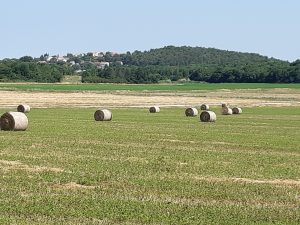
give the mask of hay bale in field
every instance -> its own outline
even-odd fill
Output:
[[[200,115],[200,121],[205,122],[215,122],[216,120],[216,114],[212,111],[203,111]]]
[[[185,115],[189,117],[193,117],[198,115],[198,110],[195,108],[187,108],[185,111]]]
[[[232,113],[235,114],[241,114],[242,113],[242,109],[238,107],[234,107],[233,109],[232,107]]]
[[[227,107],[227,104],[225,103],[221,103],[222,108]]]
[[[112,112],[110,110],[106,109],[98,109],[94,114],[94,119],[97,121],[108,121],[112,120]]]
[[[201,110],[209,110],[209,105],[205,104],[202,104],[200,107]]]
[[[10,131],[25,131],[28,127],[28,119],[26,115],[24,113],[20,112],[6,112],[8,113],[4,113],[0,118],[0,126],[1,130]]]
[[[25,104],[21,104],[23,105],[19,105],[17,108],[18,113],[19,112],[26,113],[30,112],[30,106]]]
[[[232,109],[228,107],[222,107],[222,114],[225,115],[232,115]]]
[[[160,108],[157,106],[153,106],[149,108],[149,112],[152,113],[156,113],[160,112]]]

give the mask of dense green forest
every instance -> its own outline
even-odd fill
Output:
[[[215,48],[189,47],[184,46],[182,47],[166,46],[168,47],[141,52],[140,51],[128,52],[124,54],[119,54],[108,52],[95,56],[91,53],[79,55],[68,54],[61,60],[57,57],[49,57],[47,53],[38,58],[33,58],[29,56],[25,56],[19,59],[5,59],[0,61],[0,81],[4,82],[11,81],[57,82],[61,80],[64,75],[81,74],[83,82],[100,83],[100,82],[119,83],[157,83],[161,81],[171,81],[186,80],[217,83],[223,82],[280,83],[300,83],[300,59],[292,63],[251,53],[244,53],[214,49]],[[100,66],[104,62],[109,64]]]
[[[70,75],[74,73],[74,70],[69,66],[55,63],[43,64],[39,63],[29,56],[26,56],[19,59],[5,59],[0,62],[0,81],[4,82],[17,81],[43,82],[49,83],[58,82],[62,79],[64,75]]]

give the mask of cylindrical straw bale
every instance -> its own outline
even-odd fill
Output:
[[[19,105],[17,108],[17,111],[20,112],[26,113],[30,112],[30,106],[25,104],[21,104],[23,105]]]
[[[97,121],[108,121],[112,120],[112,112],[110,110],[106,109],[98,109],[94,114],[94,119]]]
[[[232,107],[232,113],[235,114],[241,114],[242,113],[242,109],[238,107],[234,107],[233,109]]]
[[[209,110],[209,105],[205,104],[202,104],[200,107],[201,110]]]
[[[228,107],[223,107],[222,110],[222,114],[225,115],[232,115],[232,109]]]
[[[26,115],[24,113],[20,112],[6,112],[8,113],[4,113],[0,118],[0,124],[1,130],[12,131],[25,131],[28,127],[28,119]]]
[[[223,103],[221,104],[222,108],[227,107],[227,104],[225,103]]]
[[[189,117],[193,117],[198,115],[198,110],[195,108],[187,108],[185,111],[185,115]]]
[[[160,112],[160,108],[157,106],[153,106],[149,108],[149,112],[152,113],[156,113]]]
[[[216,114],[212,111],[203,111],[200,115],[200,121],[205,122],[215,122],[216,120]]]

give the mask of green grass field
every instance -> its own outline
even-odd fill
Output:
[[[0,89],[19,90],[30,90],[53,91],[113,91],[118,90],[141,91],[147,90],[152,91],[181,91],[204,90],[232,89],[264,89],[281,88],[285,88],[300,89],[300,84],[277,84],[255,83],[223,83],[219,84],[197,83],[168,84],[46,84],[32,83],[28,84],[22,83],[0,83]]]
[[[216,108],[217,116],[217,123],[200,123],[199,117],[191,118],[184,117],[184,109],[176,108],[162,109],[160,113],[150,114],[147,109],[113,109],[113,122],[96,122],[93,118],[94,109],[33,109],[28,115],[30,122],[29,130],[22,132],[12,132],[0,131],[0,224],[300,224],[300,107],[280,108],[264,108],[245,108],[243,114],[232,116],[222,116]],[[0,109],[0,114],[4,113],[5,109]]]

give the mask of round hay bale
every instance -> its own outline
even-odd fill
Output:
[[[20,112],[6,112],[8,113],[4,113],[0,118],[0,124],[1,130],[10,131],[25,131],[28,127],[28,119],[26,115],[24,113]]]
[[[233,109],[232,107],[232,113],[235,114],[241,114],[242,113],[242,109],[238,107],[234,107]]]
[[[225,103],[223,103],[221,104],[222,108],[227,107],[227,104]]]
[[[216,114],[212,111],[203,111],[200,115],[200,121],[205,122],[215,122],[216,120]]]
[[[187,108],[185,111],[185,115],[189,117],[193,117],[198,115],[198,110],[195,108]]]
[[[153,106],[149,108],[149,112],[152,113],[156,113],[160,112],[160,108],[157,106]]]
[[[201,110],[209,110],[209,105],[205,104],[202,104],[200,107]]]
[[[112,120],[112,112],[110,110],[106,109],[98,109],[94,114],[94,119],[97,121],[108,121]]]
[[[232,109],[228,107],[223,107],[222,110],[222,114],[225,115],[232,115]]]
[[[30,106],[25,104],[21,105],[20,104],[17,108],[18,113],[19,112],[26,113],[30,112]]]

